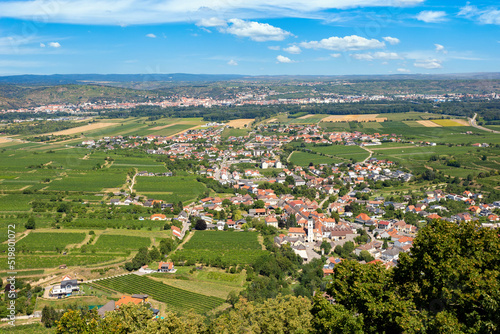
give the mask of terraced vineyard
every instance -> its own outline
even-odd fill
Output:
[[[222,304],[225,300],[215,297],[207,296],[170,286],[143,276],[133,274],[103,280],[93,283],[107,288],[129,294],[135,294],[139,293],[148,294],[152,298],[167,305],[177,311],[187,311],[191,309],[198,313],[205,313]]]

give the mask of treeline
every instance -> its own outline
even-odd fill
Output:
[[[406,101],[376,101],[353,103],[320,104],[300,105],[282,105],[256,106],[251,105],[239,106],[215,106],[210,108],[196,107],[177,107],[163,108],[156,106],[140,106],[127,110],[121,110],[101,112],[101,116],[109,118],[140,117],[149,117],[149,120],[153,121],[163,117],[188,118],[193,117],[202,117],[204,121],[215,122],[243,118],[250,118],[263,119],[272,117],[278,114],[287,112],[292,117],[308,114],[346,115],[353,114],[377,114],[411,112],[425,112],[437,114],[453,115],[463,117],[471,117],[476,113],[486,121],[500,120],[500,101],[455,101],[434,103],[429,101],[420,101],[416,102]]]

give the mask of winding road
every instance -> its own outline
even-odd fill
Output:
[[[469,118],[469,123],[471,126],[481,130],[493,133],[499,134],[500,132],[500,131],[498,131],[486,128],[482,126],[477,125],[476,121],[477,113],[475,113],[473,117],[474,118]]]

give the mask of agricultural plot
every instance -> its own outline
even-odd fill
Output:
[[[101,169],[103,170],[90,171],[86,173],[68,173],[68,175],[60,180],[55,180],[49,184],[48,188],[49,190],[70,191],[77,191],[98,192],[105,188],[119,188],[125,183],[126,177],[126,172],[122,170],[118,171],[109,169]]]
[[[231,127],[240,129],[249,127],[251,124],[255,119],[235,119],[237,120],[232,120],[227,123],[226,125]]]
[[[322,119],[322,122],[383,122],[388,119],[377,114],[362,114],[360,115],[331,115]]]
[[[464,120],[458,119],[448,119],[444,120],[433,120],[432,122],[441,126],[446,127],[455,126],[453,127],[462,126],[469,126],[468,122]]]
[[[374,157],[381,159],[386,159],[398,162],[402,165],[416,172],[424,172],[427,166],[442,171],[447,175],[465,177],[470,174],[479,172],[478,165],[480,161],[480,157],[486,150],[484,149],[477,151],[477,149],[470,147],[449,147],[442,144],[437,146],[429,146],[419,147],[415,146],[383,149],[379,150],[375,149]],[[444,166],[441,162],[435,162],[429,161],[432,156],[438,156],[442,158],[448,158],[456,160],[461,164],[461,167]]]
[[[310,163],[317,164],[331,164],[345,162],[345,160],[341,159],[337,159],[310,153],[298,151],[294,151],[289,160],[296,165],[303,166],[309,166]]]
[[[189,201],[195,199],[206,190],[206,186],[204,184],[197,181],[195,176],[175,176],[171,177],[136,177],[137,185],[133,188],[142,195],[145,195],[151,198],[160,199],[168,202]]]
[[[314,124],[320,122],[326,117],[329,115],[317,114],[312,114],[310,115],[306,115],[296,118],[291,118],[288,120],[288,124]]]
[[[365,150],[357,146],[332,145],[326,146],[308,147],[308,148],[315,152],[321,153],[345,159],[349,159],[353,158],[357,161],[361,161],[365,159],[369,156],[369,153]]]
[[[128,219],[109,219],[87,218],[77,218],[70,222],[63,222],[62,225],[64,228],[81,229],[90,229],[101,230],[111,228],[124,228],[134,230],[150,230],[160,231],[166,223],[161,221],[156,221],[146,220],[140,221],[131,217]]]
[[[81,255],[74,255],[70,254],[68,255],[56,255],[52,256],[44,255],[39,255],[35,256],[31,255],[20,255],[16,256],[16,269],[37,269],[39,268],[44,269],[55,268],[62,264],[66,264],[68,266],[76,266],[81,267],[90,265],[101,264],[112,261],[123,261],[127,258],[125,256],[119,257],[115,255],[105,254],[92,254],[91,256],[83,254]],[[7,256],[0,256],[0,260],[3,263],[7,263]]]
[[[85,233],[47,233],[43,232],[39,233],[35,232],[32,232],[25,237],[17,242],[17,248],[21,250],[25,249],[31,251],[51,252],[60,251],[67,247],[69,245],[81,243],[85,238]]]
[[[171,308],[176,311],[187,311],[191,309],[198,313],[205,313],[217,307],[225,301],[220,298],[204,295],[177,288],[143,276],[139,276],[132,274],[129,275],[107,279],[96,282],[98,285],[121,292],[129,294],[136,294],[140,293],[145,294],[158,301],[166,304],[168,308]]]
[[[231,128],[227,128],[223,131],[222,136],[222,137],[226,139],[230,137],[234,137],[247,136],[249,131],[248,129],[239,129]]]
[[[241,264],[249,264],[262,255],[268,252],[263,250],[257,239],[257,233],[253,232],[230,232],[196,231],[193,237],[184,245],[182,249],[171,255],[171,258],[175,261],[185,261],[197,263],[212,264],[215,266],[225,266]]]
[[[137,250],[142,247],[150,247],[151,242],[150,238],[144,237],[133,236],[117,235],[108,235],[104,234],[99,236],[95,244],[91,247],[99,252],[114,251],[120,252],[126,250]]]

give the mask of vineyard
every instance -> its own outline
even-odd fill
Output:
[[[17,262],[16,260],[17,269],[30,269],[41,268],[46,269],[51,268],[55,268],[62,264],[66,264],[68,266],[77,266],[81,267],[83,266],[100,264],[115,260],[118,262],[126,260],[125,256],[118,257],[115,255],[98,254],[86,255],[70,255],[65,256],[61,255],[51,256],[43,256],[21,255],[16,256]],[[7,263],[7,256],[1,256],[0,261],[5,261],[2,263]]]
[[[223,299],[200,294],[173,287],[146,277],[132,274],[103,280],[93,283],[104,287],[128,294],[137,294],[139,293],[146,294],[158,301],[163,303],[177,311],[187,311],[191,309],[198,313],[205,313],[218,306],[224,302]]]
[[[125,250],[137,250],[142,247],[149,247],[151,243],[150,238],[144,237],[140,237],[120,235],[101,235],[93,247],[97,251],[102,252],[111,251],[115,251],[119,252]]]
[[[17,248],[22,251],[22,250],[37,251],[49,251],[51,252],[62,251],[67,245],[79,243],[83,241],[85,237],[85,233],[36,233],[32,232],[22,239],[17,243]]]
[[[191,239],[183,247],[183,249],[171,255],[172,261],[185,261],[189,264],[199,263],[219,267],[235,266],[239,264],[247,264],[251,263],[261,256],[268,252],[262,250],[257,238],[258,233],[254,232],[245,232],[197,231]]]

